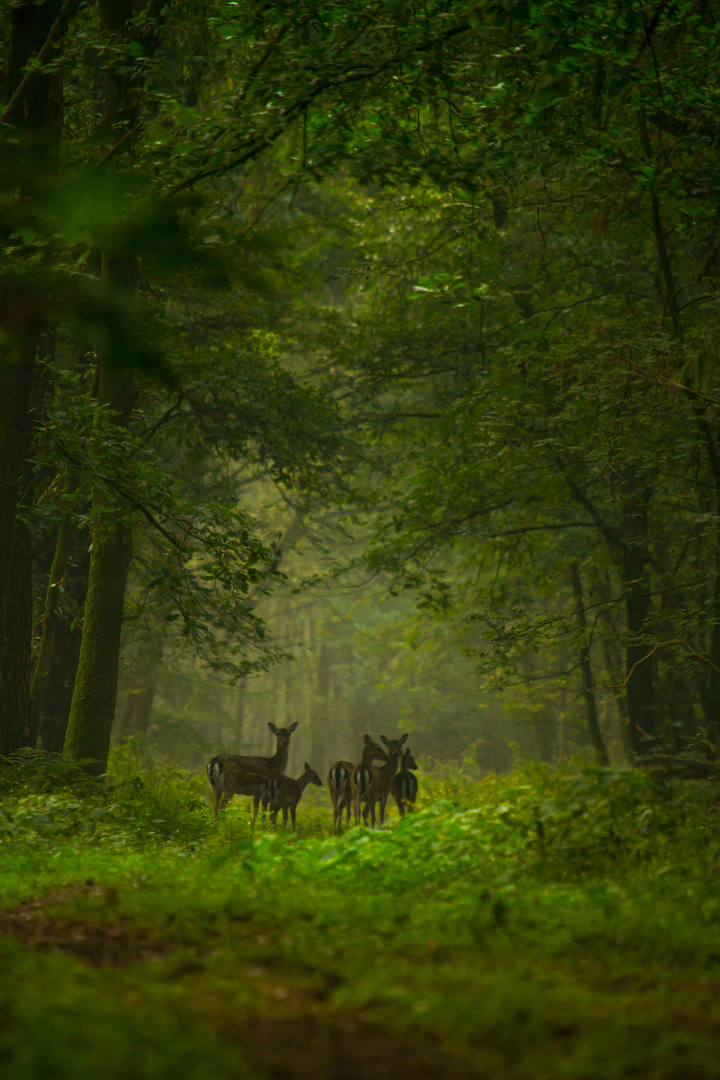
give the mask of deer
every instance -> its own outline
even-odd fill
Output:
[[[358,767],[351,773],[351,785],[355,814],[355,823],[359,824],[360,812],[360,802],[364,803],[362,814],[364,823],[367,824],[368,814],[370,814],[372,827],[376,826],[375,803],[380,802],[380,824],[384,823],[385,806],[392,782],[397,772],[403,745],[408,739],[407,733],[398,739],[389,740],[381,734],[380,739],[388,749],[388,761],[382,767]]]
[[[408,810],[413,810],[418,792],[418,780],[410,770],[418,768],[417,764],[408,746],[402,754],[399,770],[392,781],[390,791],[397,805],[401,818],[405,816],[405,803]]]
[[[278,728],[270,721],[267,726],[276,737],[276,753],[271,757],[254,757],[234,755],[218,755],[211,760],[207,767],[208,778],[215,795],[215,819],[220,809],[224,809],[235,794],[253,796],[253,828],[255,823],[266,780],[282,774],[287,765],[291,734],[297,729],[298,721],[285,728]]]
[[[349,826],[350,814],[350,807],[352,800],[350,781],[351,774],[357,768],[366,768],[372,766],[373,760],[378,759],[383,762],[388,762],[388,756],[382,748],[373,740],[369,734],[364,734],[364,747],[361,761],[359,765],[343,760],[334,763],[329,770],[327,776],[328,788],[333,809],[333,828],[334,832],[341,824],[343,811],[346,810],[346,825]]]
[[[277,828],[277,814],[280,809],[283,814],[283,828],[287,825],[288,809],[291,817],[293,831],[296,826],[296,807],[306,787],[310,784],[322,786],[322,782],[319,776],[306,760],[303,774],[295,779],[285,776],[275,776],[266,780],[264,787],[270,810],[270,819]]]

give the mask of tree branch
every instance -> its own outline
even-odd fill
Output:
[[[42,72],[42,67],[49,57],[57,40],[61,36],[65,22],[70,20],[84,0],[65,0],[58,16],[51,28],[45,42],[33,61],[33,66],[28,69],[0,115],[0,124],[10,123],[10,118],[17,105],[29,87]]]

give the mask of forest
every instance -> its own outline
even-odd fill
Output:
[[[203,1080],[218,1073],[247,1080],[720,1080],[720,4],[711,0],[186,0],[7,0],[0,8],[0,823],[0,1073],[4,1080]]]

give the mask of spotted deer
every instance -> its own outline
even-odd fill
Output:
[[[322,782],[319,776],[306,761],[303,774],[295,779],[285,776],[270,777],[265,783],[265,791],[270,811],[270,818],[273,824],[277,826],[277,814],[280,809],[283,814],[283,827],[287,825],[288,809],[291,817],[293,830],[295,830],[296,810],[297,805],[306,787],[310,784],[322,786]]]
[[[215,818],[220,810],[225,808],[235,794],[253,796],[253,827],[255,823],[265,784],[268,779],[282,774],[287,765],[291,735],[298,726],[297,721],[286,728],[277,728],[271,721],[267,726],[276,737],[276,753],[271,757],[254,757],[234,755],[220,755],[213,758],[207,766],[207,774],[215,796]]]
[[[366,768],[372,766],[373,760],[377,759],[383,762],[388,762],[388,756],[382,748],[373,740],[369,734],[364,734],[364,747],[361,761],[359,766],[347,761],[339,761],[332,765],[327,774],[328,788],[333,809],[333,830],[337,829],[341,825],[343,809],[346,813],[346,826],[349,826],[352,797],[350,778],[353,771],[358,768]]]
[[[398,739],[389,740],[384,735],[379,736],[388,750],[388,761],[381,767],[357,767],[351,775],[351,785],[355,815],[355,824],[359,823],[361,803],[365,803],[362,812],[363,821],[366,825],[369,814],[373,829],[376,823],[375,812],[375,804],[380,803],[380,823],[384,823],[384,811],[391,785],[397,771],[403,746],[408,738],[407,733]]]
[[[409,810],[413,810],[418,793],[418,780],[410,770],[417,768],[417,764],[408,746],[402,754],[399,770],[392,781],[390,791],[396,803],[401,817],[405,817],[405,804]]]

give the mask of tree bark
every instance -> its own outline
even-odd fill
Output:
[[[88,771],[98,776],[106,771],[112,726],[115,714],[119,657],[127,577],[132,551],[132,530],[127,521],[130,509],[123,499],[108,507],[106,495],[98,495],[94,502],[95,516],[91,534],[92,540],[87,594],[84,610],[81,648],[64,749],[65,757],[88,762]],[[98,368],[98,405],[106,407],[118,426],[127,427],[137,393],[135,383],[129,374],[113,369],[105,358],[100,358]],[[117,277],[112,266],[106,266],[105,278]]]
[[[622,561],[622,573],[628,643],[626,649],[626,696],[631,746],[635,754],[645,755],[657,749],[656,735],[658,726],[650,638],[647,630],[654,612],[647,574],[647,560],[648,504],[650,492],[643,478],[638,476],[631,465],[624,470],[619,486],[623,504],[623,533],[626,539]]]
[[[580,651],[580,664],[588,727],[591,743],[594,749],[597,763],[602,766],[607,766],[609,762],[606,746],[599,726],[594,679],[588,649],[583,640]],[[586,619],[581,578],[577,564],[572,563],[570,569],[571,582],[576,604],[576,612],[579,629],[584,640],[586,628]]]
[[[82,642],[64,749],[65,756],[87,762],[88,771],[98,775],[106,771],[116,705],[119,655],[128,572],[132,551],[132,530],[128,523],[130,507],[121,500],[109,513],[104,496],[100,495],[93,501],[97,514],[94,519],[87,595],[84,612]],[[102,354],[98,360],[98,404],[107,409],[118,426],[128,426],[137,392],[134,380],[127,372],[116,370]],[[126,133],[135,116],[135,106],[129,72],[126,66],[122,71],[110,70],[106,73],[105,90],[104,129],[115,139]],[[100,30],[105,36],[124,38],[133,15],[132,0],[98,0]],[[103,280],[108,287],[132,293],[137,285],[137,267],[134,260],[103,258]]]
[[[162,668],[162,656],[164,639],[161,633],[157,633],[147,641],[143,642],[141,656],[131,665],[129,674],[123,678],[125,689],[125,703],[121,718],[119,735],[121,740],[147,735],[149,728],[154,700]]]
[[[651,608],[651,603],[642,576],[633,560],[628,559],[625,566],[626,618],[629,640],[626,652],[626,695],[631,745],[635,753],[649,753],[654,747],[653,739],[656,727],[656,712],[652,664],[645,628]]]
[[[41,637],[30,693],[32,725],[38,747],[49,752],[62,752],[68,722],[81,645],[81,618],[86,596],[90,556],[87,535],[78,531],[67,515],[60,523],[52,565],[49,574]]]
[[[39,407],[40,387],[37,364],[38,355],[45,357],[53,339],[46,322],[47,298],[31,291],[7,285],[0,299],[0,325],[3,341],[0,356],[0,753],[5,754],[32,742],[29,699],[32,621],[32,545],[28,527],[17,514],[21,503],[32,504],[32,471],[29,464],[34,430],[34,408]],[[19,166],[18,182],[22,188],[23,165],[47,168],[54,163],[62,112],[62,76],[38,73],[24,92],[16,94],[23,81],[23,68],[40,52],[61,10],[61,0],[48,0],[43,4],[17,2],[10,11],[10,44],[4,80],[5,102],[13,102],[3,118],[25,136],[13,149]]]

